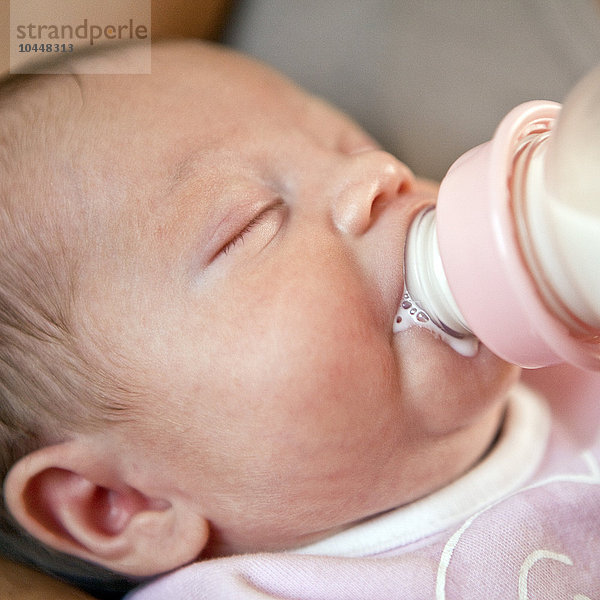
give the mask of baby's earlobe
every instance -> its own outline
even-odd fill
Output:
[[[5,483],[5,494],[7,505],[14,517],[26,531],[50,547],[125,574],[136,576],[148,576],[176,568],[197,558],[207,544],[209,531],[208,524],[203,518],[188,513],[186,508],[170,502],[168,498],[154,498],[120,480],[106,481],[106,471],[94,459],[82,460],[81,452],[72,447],[74,441],[40,449],[18,461],[10,471]]]

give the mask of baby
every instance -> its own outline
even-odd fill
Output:
[[[82,62],[73,61],[73,76],[39,76],[6,84],[1,96],[0,333],[2,398],[0,436],[7,532],[15,522],[13,538],[35,539],[39,545],[99,566],[137,581],[193,564],[133,593],[133,598],[466,598],[510,597],[551,580],[534,578],[538,550],[555,553],[538,568],[561,566],[551,581],[582,598],[598,594],[599,537],[580,539],[579,568],[564,567],[573,542],[539,547],[540,540],[563,538],[544,529],[549,509],[558,520],[571,500],[548,500],[545,517],[535,522],[525,544],[509,543],[500,525],[508,512],[518,533],[538,513],[531,498],[532,513],[515,515],[507,505],[517,492],[564,471],[585,475],[596,466],[594,453],[582,456],[551,432],[547,408],[535,395],[516,384],[519,372],[481,347],[474,357],[463,357],[429,331],[415,327],[394,335],[392,328],[403,290],[403,247],[410,219],[435,199],[435,188],[415,179],[407,167],[385,152],[353,122],[263,66],[218,47],[183,42],[154,47],[151,76],[80,76]],[[592,537],[600,532],[600,500],[591,478],[576,509]],[[139,51],[133,48],[85,59],[117,64]],[[477,552],[462,549],[462,535],[474,537]],[[481,521],[465,527],[491,506],[500,512]],[[81,584],[83,575],[63,569],[61,574]],[[503,563],[497,540],[512,559]],[[501,572],[487,569],[492,556]]]

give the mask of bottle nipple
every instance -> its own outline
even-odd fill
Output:
[[[417,304],[410,295],[405,285],[403,294],[403,298],[396,314],[393,326],[393,332],[397,333],[416,326],[426,329],[443,341],[460,354],[467,357],[471,357],[477,354],[479,346],[479,341],[472,335],[468,335],[463,337],[458,335],[454,332],[450,333],[433,321],[431,317],[421,308]]]

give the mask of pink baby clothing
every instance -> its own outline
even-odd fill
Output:
[[[307,547],[284,553],[244,555],[198,562],[160,578],[129,593],[127,600],[489,600],[596,600],[600,598],[600,444],[582,445],[554,420],[543,398],[520,384],[512,392],[501,434],[493,449],[476,467],[448,486],[416,502],[375,517]]]

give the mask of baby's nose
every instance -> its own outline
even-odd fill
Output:
[[[337,181],[340,188],[335,191],[332,203],[332,216],[335,227],[342,233],[350,235],[360,235],[368,229],[381,208],[388,202],[396,199],[400,193],[409,189],[414,181],[414,176],[408,168],[389,153],[378,150],[370,150],[350,156],[344,168],[338,174]]]

